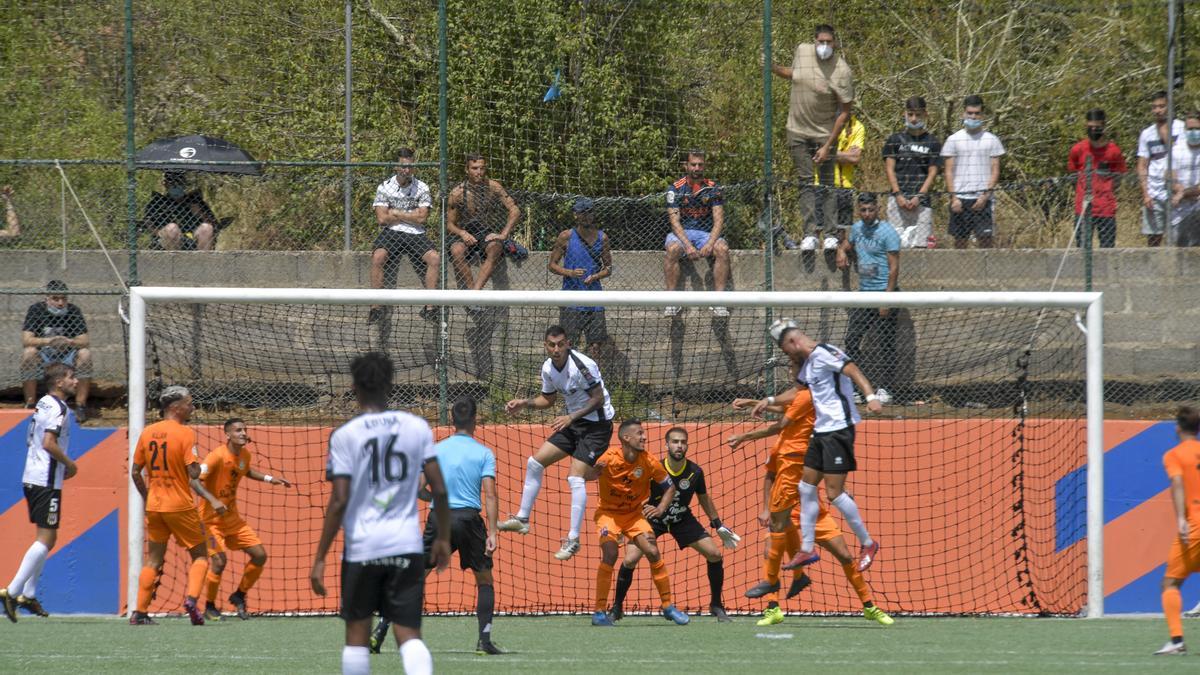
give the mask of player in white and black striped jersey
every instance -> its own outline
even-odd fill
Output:
[[[580,548],[579,536],[587,501],[585,477],[611,443],[615,412],[596,362],[573,349],[564,328],[553,324],[544,333],[544,346],[548,356],[541,369],[541,394],[533,398],[511,400],[506,405],[507,414],[514,415],[527,408],[539,410],[553,406],[558,393],[563,393],[567,414],[556,417],[550,425],[554,432],[528,460],[519,512],[499,524],[499,529],[524,534],[529,531],[528,521],[540,489],[545,468],[567,457],[571,458],[568,479],[571,495],[570,530],[555,558],[559,560],[569,560]]]
[[[815,526],[820,509],[817,487],[823,480],[830,503],[839,510],[859,540],[861,546],[858,570],[864,572],[873,562],[879,550],[879,543],[871,538],[854,499],[845,489],[846,476],[857,468],[854,452],[855,427],[861,420],[854,401],[854,384],[860,388],[871,412],[881,412],[882,405],[871,384],[858,367],[838,348],[815,340],[802,332],[793,320],[783,319],[770,326],[770,334],[777,344],[799,367],[797,381],[808,388],[812,395],[815,411],[814,430],[804,458],[804,469],[800,483],[802,540],[800,549],[792,560],[782,567],[789,569],[816,562],[820,557],[815,551]],[[780,395],[765,398],[755,406],[753,413],[757,418],[771,404],[788,406],[797,393],[797,386]]]
[[[0,591],[5,613],[10,621],[17,622],[17,609],[21,608],[40,616],[49,616],[36,598],[37,582],[50,552],[56,544],[57,533],[61,520],[61,498],[63,482],[77,474],[77,466],[68,454],[71,415],[65,399],[75,393],[77,381],[73,368],[63,363],[52,363],[45,368],[44,377],[47,394],[37,402],[36,411],[30,420],[27,441],[27,454],[22,482],[30,520],[37,528],[36,539],[26,552],[16,574],[6,588]]]
[[[394,366],[387,355],[373,351],[351,361],[353,388],[361,414],[335,430],[330,438],[327,475],[333,486],[309,580],[315,593],[324,596],[325,558],[339,529],[344,529],[341,614],[346,623],[346,641],[342,658],[342,673],[370,673],[369,644],[372,617],[376,611],[391,622],[406,673],[432,673],[432,656],[421,639],[425,557],[417,504],[420,476],[423,470],[432,496],[439,532],[431,546],[430,561],[440,570],[447,566],[450,554],[450,516],[447,493],[433,446],[432,430],[425,421],[407,412],[387,410],[387,400],[393,386]]]

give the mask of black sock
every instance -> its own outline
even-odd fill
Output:
[[[628,568],[623,565],[621,565],[618,571],[616,588],[613,605],[615,607],[623,607],[623,603],[630,588],[633,582],[635,568]]]
[[[707,562],[707,573],[710,586],[711,598],[711,605],[716,606],[723,607],[722,593],[724,577],[723,560],[718,560],[717,562]]]
[[[1183,637],[1181,636],[1175,637],[1177,636],[1172,636],[1171,640],[1173,644],[1179,644],[1183,642]]]
[[[495,603],[495,596],[494,585],[478,585],[477,598],[477,608],[476,612],[478,620],[480,640],[490,642]]]
[[[875,607],[872,601],[868,601],[864,603],[864,609],[868,609],[873,608]]]

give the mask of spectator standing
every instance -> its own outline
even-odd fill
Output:
[[[92,374],[92,361],[88,330],[84,316],[79,307],[67,301],[68,285],[60,280],[51,280],[46,285],[47,300],[33,304],[28,308],[22,327],[22,354],[20,366],[26,408],[34,408],[37,400],[37,382],[44,367],[52,363],[62,363],[72,368],[79,381],[75,389],[75,411],[77,420],[82,424],[87,420],[87,404]]]
[[[984,129],[983,99],[976,94],[964,98],[963,128],[948,137],[940,152],[945,162],[945,179],[947,190],[951,195],[950,204],[951,215],[949,228],[956,249],[966,249],[973,235],[979,248],[992,248],[994,241],[994,224],[993,191],[999,180],[1000,157],[1006,152],[998,136]]]
[[[1141,131],[1138,143],[1136,169],[1141,187],[1143,202],[1143,222],[1142,233],[1146,235],[1148,247],[1161,246],[1166,227],[1166,203],[1169,197],[1167,184],[1165,179],[1168,152],[1184,134],[1185,123],[1178,119],[1168,122],[1167,91],[1161,90],[1150,96],[1151,112],[1155,122]]]
[[[864,126],[852,112],[846,124],[838,136],[834,167],[833,188],[835,203],[835,226],[838,236],[827,235],[823,242],[823,248],[828,251],[836,249],[840,240],[854,221],[854,177],[856,168],[861,158],[866,136]],[[819,242],[817,236],[808,236],[801,243],[801,250],[815,250]],[[819,185],[820,175],[813,179]]]
[[[560,232],[551,251],[548,266],[549,271],[562,277],[562,290],[578,290],[597,291],[602,290],[601,280],[611,275],[612,261],[609,239],[595,221],[595,205],[592,199],[582,196],[573,203],[574,227]],[[608,347],[611,338],[607,333],[604,306],[574,306],[560,308],[560,324],[565,330],[571,345],[581,345],[580,336],[586,337],[588,352],[595,358]]]
[[[4,185],[0,190],[0,200],[4,201],[5,211],[5,228],[0,231],[0,240],[15,238],[19,236],[21,231],[19,218],[12,199],[13,191],[12,187],[8,185]]]
[[[685,164],[687,174],[672,184],[666,192],[667,211],[671,229],[665,239],[664,245],[666,253],[664,270],[666,290],[671,291],[678,290],[680,274],[680,259],[685,256],[692,262],[706,257],[711,259],[715,291],[725,291],[730,272],[729,246],[721,236],[724,225],[723,194],[721,188],[714,180],[704,177],[705,153],[700,150],[691,150]],[[712,313],[718,317],[728,317],[728,310],[722,306],[712,306]],[[664,309],[664,316],[673,317],[681,312],[681,307],[669,306]]]
[[[849,256],[852,251],[856,255],[860,292],[898,292],[900,237],[890,222],[878,220],[877,198],[873,193],[863,192],[858,197],[859,220],[854,223],[848,235],[840,244],[836,259],[837,266],[844,270],[849,264]],[[896,362],[897,315],[895,310],[885,307],[875,308],[857,307],[848,309],[848,326],[844,344],[846,353],[852,361],[860,363],[871,379],[881,385],[875,390],[882,403],[890,403],[890,396],[883,385],[892,386]],[[865,336],[873,330],[878,330],[878,338],[886,354],[876,369],[868,368],[861,360],[861,345]]]
[[[1085,227],[1078,227],[1076,231],[1076,242],[1081,249],[1092,231],[1098,232],[1100,248],[1114,248],[1116,239],[1116,218],[1117,202],[1114,190],[1114,178],[1127,172],[1127,166],[1120,148],[1105,137],[1106,115],[1103,109],[1093,109],[1086,112],[1086,138],[1077,142],[1070,150],[1068,160],[1068,171],[1077,173],[1075,211],[1077,218],[1083,215],[1084,202],[1090,180],[1092,200],[1089,215],[1090,223]],[[1091,157],[1091,175],[1087,171],[1087,160]]]
[[[458,238],[450,246],[451,259],[460,287],[480,291],[490,279],[503,253],[503,242],[508,239],[520,216],[520,210],[501,183],[487,177],[487,162],[480,154],[469,154],[466,159],[466,175],[464,181],[451,190],[447,200],[447,232]],[[471,277],[470,261],[482,259],[477,277]]]
[[[832,25],[820,24],[814,31],[814,43],[800,43],[795,49],[791,68],[772,63],[771,69],[774,74],[792,81],[787,124],[787,145],[798,174],[801,216],[809,235],[820,241],[822,232],[831,229],[835,220],[836,201],[832,192],[816,187],[834,184],[835,163],[828,161],[836,158],[838,139],[850,118],[850,107],[856,97],[851,69],[837,50],[836,34]]]
[[[195,250],[208,251],[214,248],[220,224],[212,210],[204,200],[199,188],[190,191],[186,174],[181,171],[166,171],[164,177],[165,193],[154,192],[144,210],[143,225],[156,234],[158,246],[164,250]]]
[[[933,216],[930,192],[942,163],[940,139],[928,131],[926,102],[922,97],[914,96],[905,101],[904,121],[905,129],[889,136],[884,145],[882,153],[891,193],[887,201],[887,219],[898,231],[902,248],[933,247]]]
[[[1200,246],[1200,112],[1190,112],[1185,121],[1184,142],[1178,143],[1172,148],[1172,169],[1170,175],[1172,189],[1171,198],[1171,217],[1170,240],[1174,245],[1186,247]]]
[[[407,256],[417,276],[423,280],[425,289],[437,289],[440,257],[426,233],[426,224],[432,203],[428,185],[414,176],[414,151],[408,147],[398,150],[398,159],[394,175],[377,187],[373,207],[377,223],[382,229],[373,246],[370,280],[372,289],[395,286],[400,257]],[[371,306],[368,322],[372,323],[383,317],[384,309],[380,306]],[[433,306],[425,305],[420,314],[425,320],[433,320],[438,316]]]

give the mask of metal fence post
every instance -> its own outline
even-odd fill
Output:
[[[775,234],[773,187],[773,130],[772,67],[773,63],[772,38],[772,0],[764,0],[763,7],[762,43],[763,57],[763,160],[764,208],[767,212],[764,271],[764,289],[773,292],[773,265]],[[764,358],[766,392],[769,396],[774,393],[774,374],[770,366],[775,346],[767,333]],[[765,316],[765,328],[769,328],[773,321],[773,310],[768,305]]]
[[[346,0],[344,4],[344,43],[345,47],[344,72],[345,101],[344,106],[344,152],[345,162],[350,163],[352,158],[352,0]],[[352,207],[352,169],[348,164],[344,169],[343,185],[344,201],[343,205],[344,213],[344,251],[350,251],[352,243],[351,239]]]
[[[438,141],[439,167],[440,216],[439,221],[441,263],[440,288],[447,289],[447,232],[446,227],[448,195],[448,122],[447,79],[448,75],[447,60],[447,9],[446,0],[438,0],[438,71],[439,75],[438,112],[439,137]],[[449,396],[447,367],[449,343],[448,324],[449,308],[442,306],[439,310],[439,335],[437,361],[439,388],[438,420],[441,425],[448,424],[447,409]]]
[[[1093,248],[1094,224],[1092,216],[1093,208],[1093,158],[1089,155],[1085,161],[1085,194],[1084,209],[1082,215],[1084,222],[1080,231],[1084,238],[1082,247],[1084,256],[1085,288],[1088,292],[1092,291],[1093,277]]]
[[[124,0],[124,48],[125,122],[126,147],[125,152],[128,255],[128,282],[130,286],[139,284],[138,259],[138,233],[136,191],[136,173],[134,158],[136,152],[135,141],[135,87],[134,64],[133,19],[133,0]]]

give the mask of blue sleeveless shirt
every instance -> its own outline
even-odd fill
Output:
[[[585,284],[582,278],[599,273],[605,233],[600,231],[594,244],[590,248],[584,240],[580,237],[577,230],[572,227],[570,236],[561,265],[567,270],[582,269],[586,270],[583,277],[563,277],[562,290],[602,290],[601,282],[597,280]],[[574,307],[573,309],[585,311],[601,311],[603,307]]]

